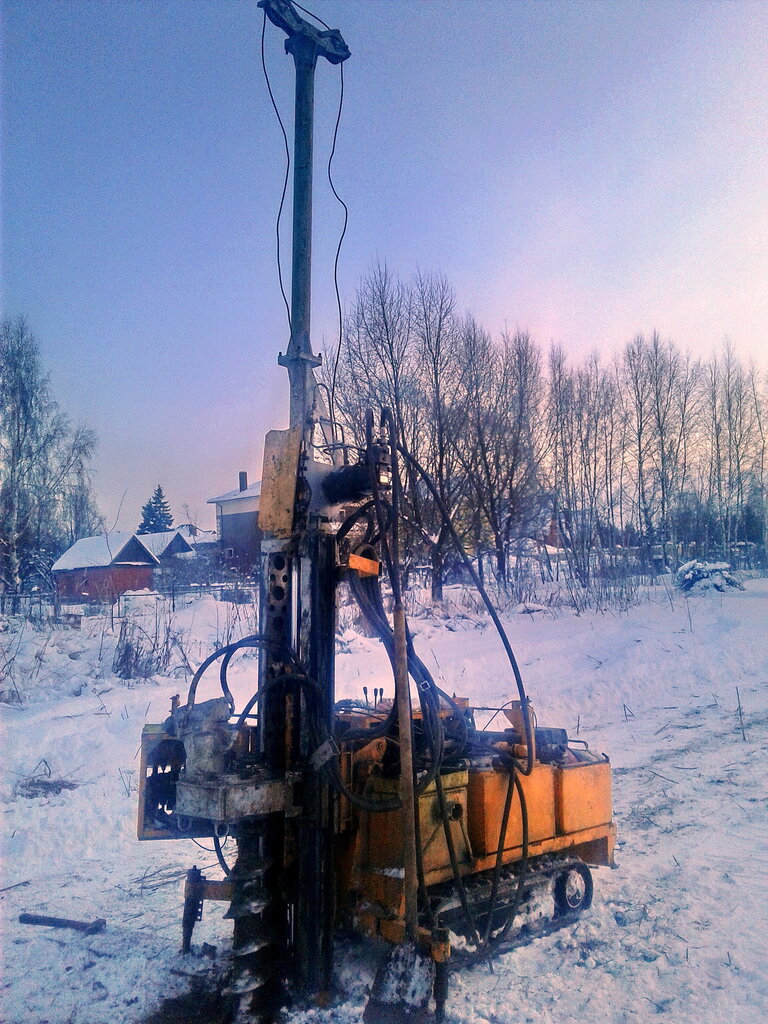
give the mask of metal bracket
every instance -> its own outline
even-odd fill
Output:
[[[333,738],[329,738],[314,751],[310,758],[310,764],[315,771],[319,771],[327,762],[338,756],[340,752],[338,746]]]
[[[289,40],[296,36],[302,36],[315,45],[317,54],[324,57],[332,64],[338,64],[349,58],[350,52],[338,29],[322,31],[298,15],[290,0],[259,0],[258,6],[263,9],[272,23],[286,32]]]

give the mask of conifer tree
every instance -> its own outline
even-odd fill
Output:
[[[152,496],[142,508],[142,520],[137,531],[138,535],[164,532],[172,529],[173,519],[169,504],[160,485],[158,485]]]

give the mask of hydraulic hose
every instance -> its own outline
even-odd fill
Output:
[[[231,869],[227,863],[223,855],[222,844],[214,828],[212,835],[214,848],[218,862],[226,877],[231,874]]]
[[[496,904],[503,860],[504,847],[513,797],[515,790],[515,768],[514,763],[509,766],[509,775],[502,816],[498,846],[490,896],[488,917],[483,937],[483,944],[488,945],[492,929],[492,925]]]
[[[470,907],[453,840],[444,788],[439,774],[435,781],[444,832],[455,885],[458,892],[459,898],[469,929],[470,934],[477,947],[481,944],[480,938],[476,923]]]
[[[518,770],[526,775],[530,775],[533,769],[533,731],[525,688],[515,655],[497,612],[471,561],[466,554],[446,508],[429,474],[404,446],[398,446],[398,450],[406,460],[419,474],[430,492],[438,507],[460,557],[481,596],[498,633],[512,669],[519,695],[524,723],[527,752],[525,767],[520,766]]]
[[[194,704],[198,685],[203,675],[212,664],[220,658],[225,658],[228,666],[232,656],[237,650],[248,647],[270,646],[281,653],[290,663],[299,668],[300,664],[294,651],[287,647],[261,634],[253,634],[220,648],[208,657],[198,668],[191,681],[187,698],[187,705]],[[234,709],[234,702],[226,681],[226,667],[220,679],[224,693]]]

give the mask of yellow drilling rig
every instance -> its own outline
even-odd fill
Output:
[[[401,443],[389,410],[367,416],[365,449],[354,459],[317,383],[310,334],[310,286],[312,215],[313,84],[318,57],[338,65],[351,55],[338,30],[321,30],[301,17],[290,0],[259,0],[267,18],[282,31],[296,70],[293,203],[293,245],[290,344],[278,362],[287,368],[290,386],[290,427],[266,435],[259,522],[263,535],[260,631],[216,651],[194,674],[184,705],[175,699],[167,721],[143,728],[137,835],[142,841],[211,836],[225,877],[211,880],[193,868],[187,876],[182,934],[186,952],[205,900],[226,900],[234,929],[232,967],[223,982],[223,1000],[230,1020],[268,1022],[289,997],[327,1002],[333,989],[334,935],[342,926],[393,944],[375,979],[363,1019],[371,1024],[393,1024],[444,1017],[450,971],[521,942],[520,915],[534,898],[549,908],[550,915],[526,926],[528,934],[567,925],[592,902],[591,865],[612,865],[615,840],[609,760],[559,728],[538,727],[509,641],[428,474]],[[477,725],[475,707],[441,690],[416,652],[404,613],[399,570],[400,468],[417,475],[444,517],[458,552],[487,605],[508,659],[515,692],[491,728]],[[392,662],[395,700],[335,701],[334,674],[337,588],[345,580]],[[228,667],[238,651],[258,649],[258,690],[238,709],[227,682]],[[222,696],[197,702],[198,685],[206,672],[218,672]],[[221,848],[225,835],[236,840],[237,858],[228,865]]]

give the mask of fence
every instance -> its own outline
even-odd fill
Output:
[[[31,593],[12,594],[0,591],[0,614],[17,615],[35,622],[55,620],[65,621],[69,618],[86,614],[108,613],[115,617],[123,616],[131,603],[138,597],[158,595],[170,601],[173,609],[201,596],[209,596],[220,602],[259,605],[259,583],[220,583],[192,584],[181,587],[171,585],[139,595],[129,594],[119,595],[114,602],[94,602],[86,599],[82,602],[60,601],[53,592],[36,591]]]

